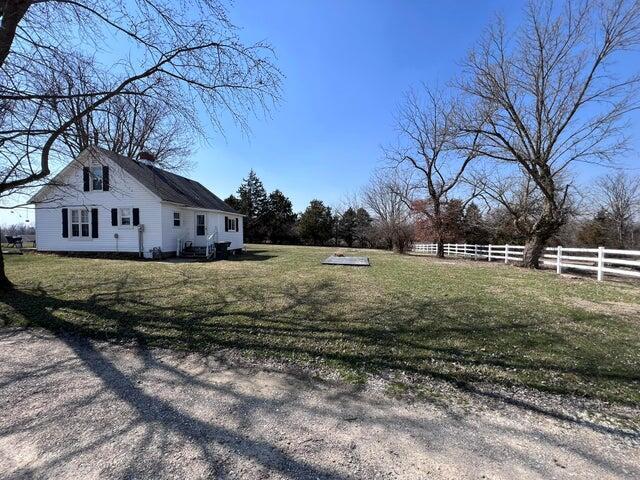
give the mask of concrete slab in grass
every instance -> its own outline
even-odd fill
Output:
[[[343,256],[343,257],[332,255],[325,259],[321,264],[330,265],[334,265],[357,266],[370,266],[369,258],[367,257]]]

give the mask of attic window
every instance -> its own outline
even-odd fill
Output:
[[[92,190],[103,190],[103,170],[101,165],[95,165],[91,167],[92,186]]]

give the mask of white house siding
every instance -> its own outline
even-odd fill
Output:
[[[44,203],[36,203],[35,216],[37,249],[43,251],[130,252],[139,252],[138,228],[134,226],[111,226],[111,208],[129,207],[139,209],[140,218],[139,223],[144,226],[143,241],[145,251],[162,246],[161,205],[158,197],[134,180],[117,165],[102,156],[98,162],[109,166],[110,186],[109,191],[83,191],[83,180],[82,167],[88,162],[88,155],[78,157],[69,168],[64,178],[64,182],[69,188],[52,190],[52,194],[57,200]],[[62,238],[62,208],[98,208],[98,238],[84,237],[72,237],[70,227],[68,238]],[[113,237],[117,232],[119,239]]]
[[[176,252],[177,244],[177,240],[179,237],[184,240],[189,227],[187,218],[188,214],[188,210],[184,208],[167,203],[161,203],[162,221],[162,248],[163,252]],[[180,212],[180,226],[175,228],[173,221],[173,212]]]
[[[213,220],[218,229],[218,237],[220,242],[228,241],[231,242],[230,249],[240,249],[244,248],[243,235],[243,217],[238,215],[220,213],[215,216]],[[232,219],[239,218],[239,232],[231,231],[225,232],[225,216],[226,216]]]
[[[162,220],[163,240],[162,249],[166,252],[175,252],[178,236],[184,241],[190,241],[195,243],[195,217],[197,213],[204,213],[207,217],[207,227],[206,236],[214,233],[217,228],[219,242],[227,241],[231,242],[230,249],[240,249],[244,247],[243,239],[242,218],[241,216],[209,210],[178,206],[174,204],[162,202]],[[239,218],[239,232],[225,232],[224,227],[225,223],[224,219],[226,215],[230,218]],[[180,227],[174,227],[173,222],[173,212],[180,212],[181,222]],[[206,237],[201,241],[206,242]]]

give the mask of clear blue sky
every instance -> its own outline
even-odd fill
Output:
[[[230,17],[241,29],[241,36],[247,41],[268,40],[276,51],[278,65],[286,77],[283,86],[283,101],[272,113],[270,118],[250,120],[251,131],[248,136],[232,125],[226,125],[225,137],[215,133],[210,145],[201,146],[193,159],[198,163],[191,175],[223,198],[233,192],[252,167],[263,181],[268,191],[278,188],[291,198],[297,211],[301,210],[315,197],[335,206],[346,194],[358,190],[381,160],[380,146],[395,139],[393,120],[394,110],[407,89],[421,82],[444,83],[457,72],[459,62],[497,12],[502,12],[510,23],[518,22],[523,4],[512,0],[384,1],[349,0],[311,1],[279,0],[275,1],[238,1],[230,8]],[[20,221],[17,217],[0,212],[0,223]],[[582,172],[583,179],[588,180],[599,172],[586,168]],[[640,122],[635,121],[633,134],[638,142]],[[628,165],[638,160],[626,160]]]
[[[253,121],[250,138],[244,137],[236,131],[229,131],[227,141],[218,142],[211,151],[202,150],[198,156],[198,171],[215,190],[224,194],[231,193],[241,177],[252,167],[270,190],[279,188],[292,199],[296,210],[302,210],[312,198],[319,198],[334,206],[347,194],[360,188],[380,161],[380,146],[394,140],[394,110],[407,89],[422,81],[444,83],[456,72],[458,63],[496,12],[503,11],[508,15],[519,14],[520,7],[513,9],[513,1],[355,1],[282,1],[268,2],[238,2],[232,10],[232,19],[243,29],[242,36],[250,40],[267,39],[276,49],[279,65],[286,77],[283,87],[283,102],[268,121]]]

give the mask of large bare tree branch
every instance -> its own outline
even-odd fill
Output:
[[[640,44],[640,3],[636,0],[615,0],[608,2],[566,0],[561,5],[545,0],[529,0],[523,24],[513,32],[508,32],[501,19],[488,30],[477,48],[468,55],[459,87],[473,100],[465,118],[463,129],[468,133],[479,136],[477,151],[482,155],[505,163],[516,164],[528,175],[543,199],[529,235],[525,252],[525,265],[537,268],[539,257],[547,240],[558,231],[567,217],[568,182],[557,180],[565,177],[575,162],[609,162],[625,149],[624,118],[632,110],[640,106],[636,91],[640,83],[638,71],[619,77],[614,74],[613,63],[621,56]]]

